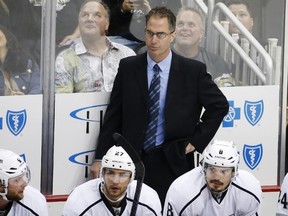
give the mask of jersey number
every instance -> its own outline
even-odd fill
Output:
[[[167,216],[173,216],[174,214],[173,213],[173,209],[172,205],[168,202],[167,211]]]
[[[280,191],[278,199],[278,203],[279,203],[283,204],[283,208],[286,209],[287,209],[288,202],[287,201],[287,195],[288,194],[284,193],[281,199],[281,191]]]

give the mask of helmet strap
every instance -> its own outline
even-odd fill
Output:
[[[121,202],[126,195],[126,192],[116,200],[113,200],[109,198],[106,194],[105,190],[104,189],[104,184],[105,184],[103,180],[101,183],[101,188],[100,186],[101,190],[101,191],[109,202],[112,203],[112,207],[114,203],[115,204]]]

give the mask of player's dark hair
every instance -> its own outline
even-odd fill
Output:
[[[170,32],[174,32],[175,30],[176,22],[176,18],[173,12],[169,9],[165,7],[154,7],[156,8],[152,8],[146,16],[146,26],[151,17],[167,18],[168,20],[169,28]]]

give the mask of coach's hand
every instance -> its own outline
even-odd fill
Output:
[[[191,152],[195,151],[195,147],[190,143],[186,146],[185,150],[185,154],[187,154]]]
[[[91,166],[90,170],[90,174],[92,178],[99,178],[100,176],[101,161],[95,161]]]

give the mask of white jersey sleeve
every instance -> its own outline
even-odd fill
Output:
[[[288,215],[288,173],[287,173],[284,178],[283,180],[279,194],[277,206],[277,216],[284,216]]]
[[[46,200],[43,194],[39,191],[31,186],[27,185],[29,186],[26,186],[24,192],[24,196],[22,200],[16,202],[16,201],[13,202],[12,207],[9,212],[8,216],[22,215],[20,216],[48,216],[48,208]]]

